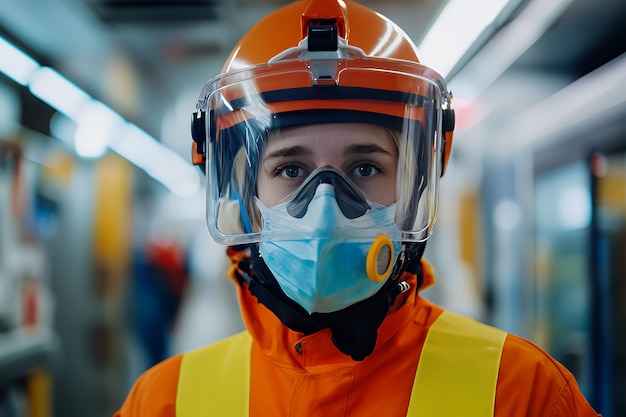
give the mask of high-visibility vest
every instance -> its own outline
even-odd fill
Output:
[[[428,416],[449,417],[493,417],[495,394],[500,360],[506,332],[483,324],[466,317],[446,311],[439,316],[429,330],[422,350],[415,377],[407,414],[408,417]],[[185,354],[181,364],[176,402],[176,417],[197,417],[202,409],[214,415],[247,417],[249,412],[250,362],[251,336],[245,331],[214,344]]]

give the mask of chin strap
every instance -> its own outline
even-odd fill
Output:
[[[397,279],[406,271],[417,274],[418,286],[422,284],[423,276],[420,262],[426,243],[411,243],[400,254],[389,279],[377,293],[366,299],[339,311],[328,313],[316,313],[310,314],[299,305],[286,296],[259,254],[257,245],[250,245],[251,258],[241,260],[236,275],[240,282],[245,282],[251,294],[276,315],[283,324],[292,330],[306,334],[311,334],[326,328],[330,328],[333,342],[338,350],[357,361],[363,360],[373,352],[377,338],[377,331],[399,294],[409,289],[409,284]]]

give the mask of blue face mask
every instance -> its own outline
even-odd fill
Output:
[[[257,204],[263,217],[264,230],[291,230],[302,233],[303,239],[281,240],[260,240],[260,254],[287,296],[303,307],[309,313],[325,313],[337,311],[370,297],[380,289],[391,272],[392,266],[400,250],[399,233],[394,221],[395,204],[386,207],[368,201],[369,209],[359,217],[351,219],[346,218],[336,201],[334,185],[322,183],[316,189],[303,216],[296,218],[289,214],[287,203],[268,209],[259,200]],[[395,243],[388,237],[392,230]],[[380,228],[380,234],[374,232]]]

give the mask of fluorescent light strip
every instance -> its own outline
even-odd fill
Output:
[[[119,132],[126,122],[123,118],[107,106],[98,101],[91,100],[83,111],[76,131],[74,146],[78,154],[87,158],[96,158],[104,155],[109,145],[116,139]]]
[[[102,155],[110,148],[171,190],[175,194],[181,197],[188,197],[194,195],[200,187],[200,177],[197,169],[175,152],[162,144],[135,125],[129,123],[107,106],[93,98],[54,69],[43,66],[0,36],[0,71],[18,83],[29,88],[31,93],[77,124],[74,146],[78,155],[85,157],[97,157]]]
[[[572,0],[533,0],[525,7],[515,19],[505,27],[489,42],[474,57],[450,83],[450,89],[454,92],[455,98],[461,98],[465,100],[472,101],[482,93],[540,38],[546,30],[563,12]]]
[[[572,131],[576,131],[585,124],[591,124],[594,119],[600,124],[608,117],[614,117],[625,114],[626,108],[626,53],[570,84],[551,96],[515,117],[504,129],[511,138],[505,142],[509,145],[509,151],[514,151],[540,142],[544,147],[551,141],[557,141],[572,135]]]
[[[54,69],[47,67],[40,67],[33,75],[28,86],[31,93],[58,111],[77,123],[80,123],[81,116],[85,108],[92,99],[89,95]]]
[[[0,58],[0,71],[16,82],[26,87],[31,76],[40,66],[38,62],[20,50],[10,43],[4,38],[0,36]]]
[[[427,33],[418,47],[422,61],[434,69],[445,78],[457,63],[485,29],[491,24],[504,8],[509,0],[485,0],[479,1],[457,0],[449,0]]]
[[[111,149],[143,170],[149,175],[167,187],[175,194],[181,197],[190,197],[200,188],[200,179],[198,170],[179,155],[161,144],[144,131],[135,125],[128,123],[120,133],[120,138],[110,145]]]

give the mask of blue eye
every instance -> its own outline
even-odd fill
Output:
[[[291,178],[296,178],[302,175],[301,168],[291,165],[293,166],[288,166],[283,168],[282,173],[282,175]]]
[[[373,166],[369,165],[361,165],[356,169],[359,176],[361,176],[365,177],[373,175],[374,173],[375,168]]]

